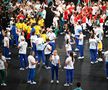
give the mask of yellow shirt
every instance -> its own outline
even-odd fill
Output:
[[[22,23],[16,23],[16,27],[19,29],[22,29]]]
[[[22,26],[23,27],[23,31],[26,31],[27,26],[24,22]]]
[[[23,25],[23,23],[16,23],[16,27],[19,29],[22,29]]]
[[[101,51],[102,51],[103,46],[101,41],[99,41],[98,44],[98,50]]]
[[[44,19],[40,19],[38,22],[38,25],[42,26],[40,27],[44,26]]]
[[[35,25],[37,26],[34,26],[35,32],[35,34],[39,35],[41,30],[41,27],[39,25]]]
[[[30,19],[30,22],[31,24],[36,23],[35,19]]]
[[[29,33],[31,32],[31,26],[27,26],[26,29],[28,34]]]
[[[41,34],[42,39],[43,37],[43,39],[45,43],[47,38],[48,38],[46,34]]]

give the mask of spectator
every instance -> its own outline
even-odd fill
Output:
[[[83,90],[81,87],[81,83],[79,82],[77,82],[76,86],[78,86],[74,89],[72,90]]]

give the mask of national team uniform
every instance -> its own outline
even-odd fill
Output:
[[[21,41],[18,46],[19,47],[19,51],[20,61],[20,70],[24,70],[24,68],[26,68],[28,66],[27,55],[26,56],[27,52],[27,47],[28,45],[26,41]]]
[[[79,36],[79,44],[78,42],[79,48],[79,52],[80,56],[79,59],[83,59],[84,57],[84,35],[81,33]]]
[[[66,63],[67,63],[65,67],[63,68],[66,69],[66,84],[63,85],[65,86],[69,86],[70,83],[70,86],[73,82],[74,70],[74,58],[72,62],[72,57],[71,56],[67,57],[67,58],[65,62]]]
[[[106,77],[108,80],[108,52],[107,50],[104,54],[105,58],[105,65]]]
[[[35,35],[31,35],[30,39],[31,41],[32,51],[36,52],[35,53],[35,58],[37,55],[37,50],[36,46],[37,40],[37,36]]]
[[[56,46],[55,41],[56,37],[55,33],[51,32],[52,33],[48,33],[48,36],[50,40],[50,43],[52,47],[52,52],[51,53],[55,50]]]
[[[92,64],[98,62],[96,61],[97,57],[97,40],[95,39],[89,39],[89,41],[90,47],[89,45],[90,53],[90,59]]]
[[[36,82],[34,82],[35,77],[35,73],[36,69],[35,71],[36,67],[36,64],[32,64],[32,62],[35,63],[36,63],[36,62],[35,58],[31,55],[29,55],[28,58],[28,66],[29,70],[28,75],[28,79],[27,83],[34,84],[36,84]]]
[[[44,66],[45,65],[45,61],[44,48],[44,42],[43,38],[39,37],[37,41],[36,48],[37,46],[37,50],[38,60],[39,65],[41,61],[42,58],[42,62]]]
[[[4,55],[6,59],[11,59],[9,55],[9,38],[8,37],[4,37]]]

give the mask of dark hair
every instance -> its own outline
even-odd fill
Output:
[[[74,59],[74,57],[73,52],[70,52],[70,56],[72,59],[72,63]]]
[[[69,39],[67,39],[66,42],[67,45],[69,43]]]
[[[46,42],[50,41],[49,37],[48,39],[47,37]]]
[[[77,87],[81,87],[81,83],[79,82],[76,83]]]
[[[0,55],[1,53],[0,58],[1,60],[2,56],[2,49],[0,47]]]
[[[94,33],[93,35],[91,35],[92,40],[94,37]]]

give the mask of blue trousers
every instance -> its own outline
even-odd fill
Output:
[[[67,52],[67,58],[69,56],[72,51],[67,51],[66,54]]]
[[[58,80],[58,65],[56,66],[55,67],[52,63],[51,68],[51,79],[54,80],[54,74],[56,74],[56,80]]]
[[[14,45],[14,42],[18,47],[18,35],[13,35],[13,38],[11,40],[11,45]]]
[[[47,67],[50,66],[50,59],[49,61],[50,57],[50,54],[46,54],[48,55],[45,55],[45,64]]]
[[[39,64],[41,60],[41,58],[44,65],[45,63],[45,57],[43,49],[42,51],[39,50],[37,51],[38,59]]]
[[[9,48],[5,47],[4,48],[4,56],[7,58],[9,58]]]
[[[66,83],[68,83],[68,84],[73,82],[74,73],[74,69],[66,69]]]
[[[108,63],[107,61],[105,65],[106,67],[106,77],[108,77]]]
[[[90,49],[90,58],[92,62],[95,62],[97,58],[97,49]]]
[[[79,42],[79,39],[76,38],[80,36],[79,35],[75,35],[76,39],[75,37],[76,47],[77,48],[79,49],[79,44],[78,46]]]
[[[80,57],[84,56],[84,46],[83,45],[79,45],[79,49]]]
[[[37,51],[36,44],[34,43],[32,43],[33,47],[32,46],[32,51],[36,52],[35,53],[35,56],[37,56]]]
[[[50,42],[50,44],[52,47],[51,55],[53,52],[56,48],[55,42]]]
[[[28,62],[26,54],[20,54],[20,68],[24,68],[28,66]]]
[[[28,75],[28,81],[29,81],[33,82],[35,77],[35,68],[29,68]]]

